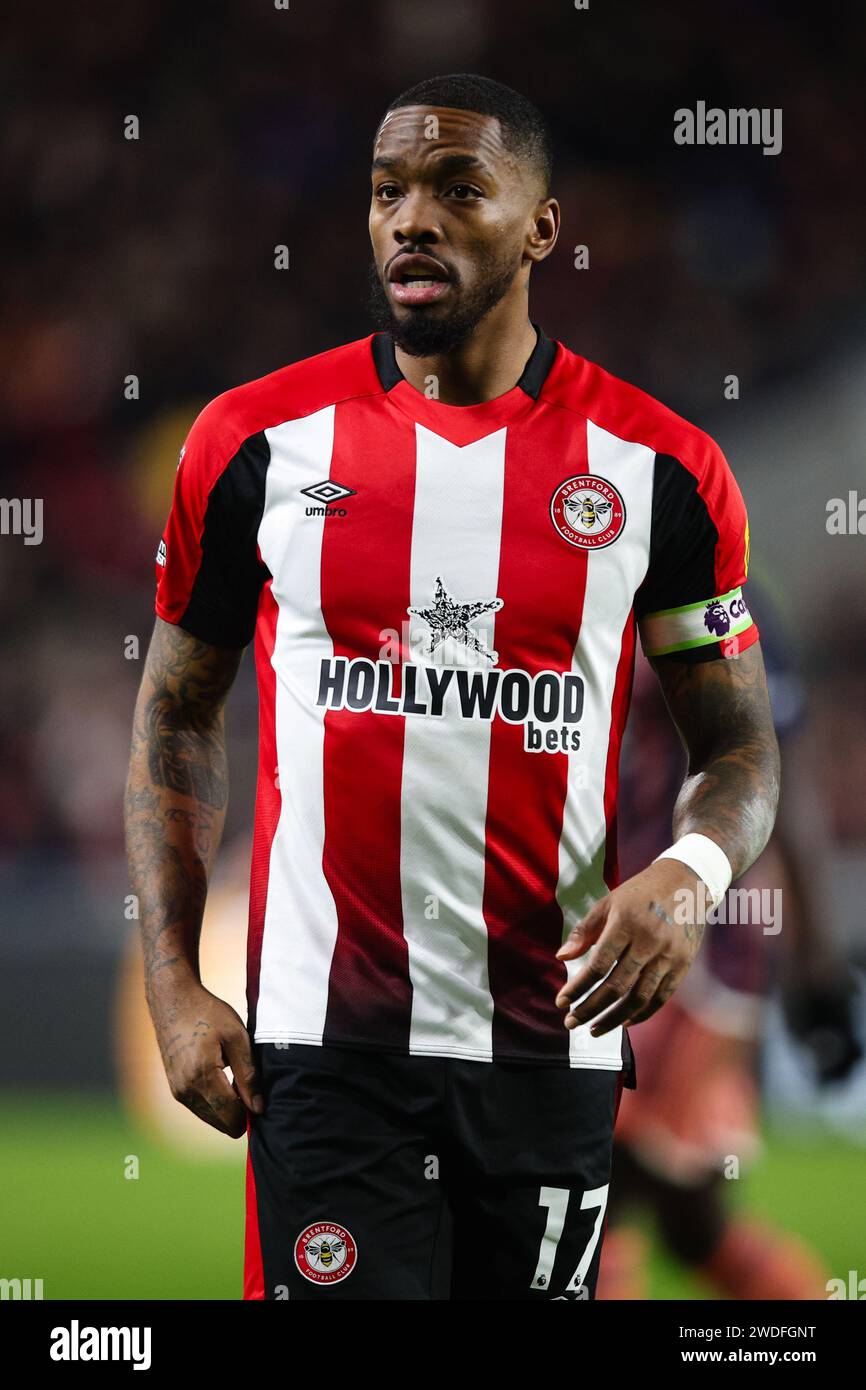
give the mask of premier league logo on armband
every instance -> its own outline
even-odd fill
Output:
[[[751,624],[751,618],[740,588],[721,597],[706,602],[703,620],[704,626],[711,635],[721,640],[720,645],[722,654],[725,658],[736,657],[739,653],[738,635]]]
[[[557,531],[570,544],[582,550],[595,550],[607,547],[615,541],[624,527],[626,515],[624,502],[616,488],[606,480],[597,475],[578,475],[561,483],[551,499],[550,510],[551,519]]]
[[[730,620],[722,602],[716,599],[707,604],[704,617],[704,623],[709,632],[716,636],[724,636],[730,629]]]

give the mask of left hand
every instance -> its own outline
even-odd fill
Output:
[[[556,956],[564,961],[577,959],[593,948],[590,958],[576,971],[557,995],[556,1006],[568,1010],[564,1026],[570,1030],[595,1018],[592,1034],[597,1037],[622,1024],[633,1024],[647,1019],[671,997],[686,975],[700,946],[710,899],[706,885],[689,867],[677,860],[663,858],[631,878],[593,905],[588,914],[576,925]],[[592,990],[576,1008],[569,1007],[588,990]]]

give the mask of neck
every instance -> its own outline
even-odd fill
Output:
[[[428,391],[430,377],[435,377],[438,384],[436,399],[445,404],[466,405],[483,403],[505,394],[516,385],[536,344],[537,335],[528,317],[526,297],[522,295],[517,303],[509,304],[507,295],[483,319],[464,342],[448,353],[420,357],[407,355],[399,346],[394,347],[396,362],[407,381],[420,392]]]

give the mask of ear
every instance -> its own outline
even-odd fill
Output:
[[[561,222],[561,211],[559,203],[553,198],[546,198],[537,204],[532,214],[532,222],[527,238],[525,253],[528,259],[534,262],[540,262],[552,252],[558,238]]]

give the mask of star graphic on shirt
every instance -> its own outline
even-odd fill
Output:
[[[446,640],[451,639],[461,643],[469,650],[479,653],[495,664],[499,653],[491,650],[481,636],[469,628],[469,623],[484,613],[499,611],[503,605],[503,600],[499,598],[469,603],[458,603],[446,589],[441,577],[437,576],[435,583],[435,596],[432,605],[425,607],[408,606],[409,614],[422,620],[429,626],[430,632],[423,649],[425,655],[432,657],[434,653]]]

